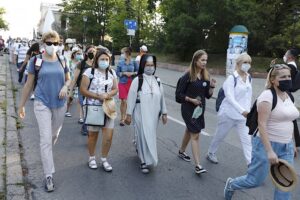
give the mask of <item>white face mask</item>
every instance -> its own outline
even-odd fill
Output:
[[[247,63],[243,63],[241,67],[241,70],[245,72],[249,72],[248,71],[251,67],[251,65]]]
[[[45,49],[46,53],[51,56],[57,52],[58,48],[58,46],[53,46],[55,45],[47,46],[46,44]]]
[[[152,67],[149,66],[148,68],[148,66],[144,68],[144,73],[147,75],[153,75],[153,74],[155,70],[154,66]]]
[[[287,58],[285,54],[283,58],[284,63],[287,63]]]

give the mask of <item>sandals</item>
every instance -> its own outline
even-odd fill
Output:
[[[120,120],[120,124],[118,125],[122,126],[125,126],[125,120]]]
[[[112,166],[106,161],[105,160],[102,164],[102,166],[104,170],[104,171],[109,172],[113,171],[112,170]]]

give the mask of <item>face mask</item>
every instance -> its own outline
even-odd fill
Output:
[[[283,59],[284,63],[287,63],[287,57],[284,55]]]
[[[81,54],[77,55],[76,55],[75,59],[78,61],[83,60],[83,55]]]
[[[92,60],[94,58],[94,54],[95,53],[89,52],[87,56],[88,56],[88,58]]]
[[[100,69],[105,69],[109,67],[109,62],[107,61],[100,60],[99,62],[98,60],[98,65]]]
[[[144,73],[147,75],[153,75],[154,71],[155,73],[155,68],[153,67],[145,67],[144,69]]]
[[[51,56],[57,52],[58,48],[58,47],[53,45],[49,46],[47,46],[46,44],[45,49],[47,53],[47,54]]]
[[[70,49],[73,45],[72,44],[68,44],[68,46]]]
[[[282,80],[280,81],[279,82],[279,86],[278,87],[282,92],[289,91],[292,87],[292,81],[290,80]]]
[[[248,71],[251,67],[251,65],[247,63],[243,63],[241,67],[241,70],[244,72],[248,72]]]

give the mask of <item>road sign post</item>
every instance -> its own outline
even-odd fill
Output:
[[[135,36],[135,32],[137,29],[137,22],[134,20],[125,19],[124,22],[124,24],[127,30],[127,35],[129,36],[130,48],[131,46],[132,40],[132,36]]]

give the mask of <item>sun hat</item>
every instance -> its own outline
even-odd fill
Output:
[[[112,98],[108,99],[105,99],[103,102],[103,110],[104,112],[109,118],[114,119],[117,117],[116,105],[114,99]]]
[[[293,190],[297,184],[297,175],[293,166],[289,164],[286,160],[280,159],[279,158],[279,162],[270,166],[270,175],[273,183],[276,187],[282,191],[287,192],[289,192]]]

